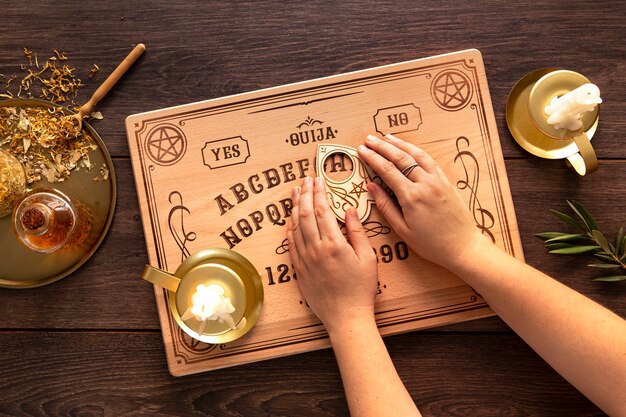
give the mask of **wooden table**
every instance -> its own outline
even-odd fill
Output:
[[[550,256],[533,233],[563,228],[562,223],[548,213],[549,208],[566,210],[565,200],[574,198],[586,205],[611,237],[625,221],[626,185],[626,99],[626,45],[626,3],[606,0],[576,4],[562,0],[510,4],[502,2],[377,1],[244,2],[158,1],[136,3],[119,1],[4,4],[1,73],[14,73],[24,61],[23,46],[45,57],[55,48],[66,52],[87,81],[78,99],[83,102],[137,41],[146,43],[148,52],[99,106],[105,118],[94,123],[113,156],[118,178],[118,206],[110,233],[96,255],[78,272],[50,286],[29,290],[0,289],[0,415],[15,416],[201,416],[318,416],[347,415],[348,409],[332,350],[324,350],[181,378],[168,375],[152,287],[138,278],[147,259],[123,122],[129,114],[469,48],[479,48],[483,55],[527,262],[624,316],[626,312],[626,283],[605,284],[592,281],[598,272],[584,266],[590,261],[583,257]],[[424,415],[602,415],[600,411],[558,375],[497,317],[386,338],[387,345],[403,380]],[[514,143],[504,122],[506,96],[518,78],[535,69],[555,66],[581,71],[601,87],[603,100],[600,128],[593,140],[602,165],[599,171],[582,179],[568,170],[563,162],[543,160],[531,156]],[[85,75],[94,62],[102,68],[100,77],[89,81]]]

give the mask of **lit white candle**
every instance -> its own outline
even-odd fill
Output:
[[[216,321],[227,324],[232,331],[237,328],[231,315],[236,310],[231,302],[230,298],[226,297],[224,288],[217,284],[213,284],[206,286],[201,284],[197,286],[196,291],[192,296],[192,304],[180,318],[184,321],[193,318],[202,322],[197,334],[202,334],[208,320]]]

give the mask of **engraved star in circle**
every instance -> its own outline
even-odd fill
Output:
[[[364,181],[362,181],[358,184],[351,182],[353,188],[350,192],[350,194],[354,194],[358,197],[356,198],[360,198],[361,194],[366,192],[366,189],[363,188]]]
[[[170,125],[161,125],[153,129],[149,134],[146,141],[146,147],[149,155],[153,161],[161,165],[170,165],[181,159],[186,149],[186,140],[182,131],[174,126]]]
[[[440,107],[446,110],[459,110],[465,106],[470,100],[472,92],[470,82],[466,75],[458,71],[451,70],[439,74],[433,82],[432,90],[433,98]]]

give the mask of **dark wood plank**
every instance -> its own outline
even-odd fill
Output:
[[[0,337],[0,414],[14,417],[86,415],[121,416],[296,416],[324,417],[347,415],[347,408],[339,374],[331,350],[325,350],[176,379],[167,374],[160,335],[155,333],[1,332]],[[512,335],[452,335],[413,333],[388,339],[390,353],[410,393],[425,416],[467,415],[480,416],[522,415],[545,416],[563,415],[594,416],[603,414],[550,368],[518,338]]]
[[[108,329],[159,329],[152,287],[138,278],[147,258],[130,164],[127,159],[115,160],[119,188],[118,205],[112,228],[103,245],[89,262],[77,272],[63,280],[43,288],[24,290],[0,289],[0,303],[3,313],[0,317],[0,328],[54,329],[71,328]],[[509,160],[506,164],[527,262],[626,317],[626,285],[619,283],[602,283],[591,281],[599,272],[586,266],[590,258],[549,255],[540,240],[534,237],[535,233],[543,231],[568,230],[561,221],[547,212],[549,208],[567,210],[565,200],[574,198],[585,204],[608,235],[613,237],[625,222],[623,207],[626,194],[626,162],[606,162],[599,171],[585,178],[580,178],[555,161],[531,160]],[[507,327],[497,319],[487,319],[453,326],[452,330],[469,331],[507,331]]]
[[[602,107],[600,128],[594,140],[598,154],[604,158],[626,158],[622,135],[626,128],[624,114],[626,81],[623,76],[626,47],[623,40],[626,3],[608,0],[574,4],[566,0],[503,3],[495,0],[472,2],[458,0],[443,3],[436,0],[419,1],[332,2],[313,0],[304,5],[298,1],[271,2],[187,1],[182,3],[159,0],[142,7],[123,1],[90,2],[88,6],[75,0],[56,6],[24,7],[17,3],[3,8],[3,16],[9,27],[0,41],[0,48],[5,52],[0,72],[10,74],[23,62],[22,49],[25,45],[44,56],[56,48],[66,50],[84,78],[94,62],[103,68],[99,77],[90,81],[79,97],[83,102],[137,41],[147,43],[147,53],[99,106],[106,118],[95,125],[115,156],[128,156],[123,120],[130,114],[386,64],[469,48],[478,48],[483,52],[496,115],[505,153],[509,157],[531,157],[511,140],[504,122],[504,109],[508,92],[520,77],[537,68],[560,67],[578,70],[600,86],[605,102]]]

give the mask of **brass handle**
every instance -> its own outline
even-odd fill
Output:
[[[566,161],[567,165],[574,170],[581,176],[591,173],[598,169],[598,162],[596,154],[591,144],[589,139],[585,133],[574,137],[574,141],[580,151],[568,157]]]
[[[146,265],[141,276],[141,278],[154,284],[161,287],[173,292],[176,292],[178,288],[180,283],[180,279],[167,272],[161,270],[153,267],[149,265]]]

